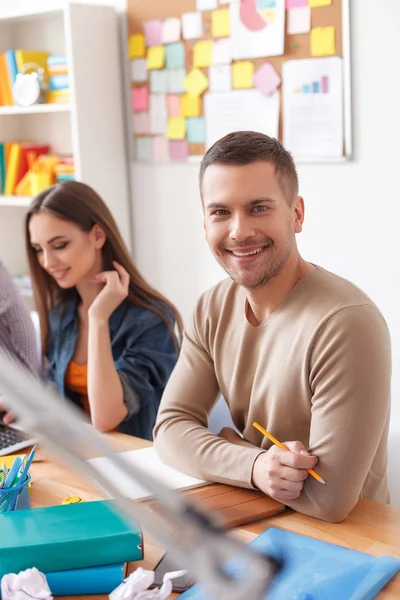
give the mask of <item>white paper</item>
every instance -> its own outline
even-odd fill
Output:
[[[148,162],[152,160],[152,146],[150,137],[136,137],[136,160],[139,161],[148,161]]]
[[[210,92],[228,92],[232,90],[232,72],[231,65],[220,65],[216,66],[209,66],[209,88]]]
[[[196,0],[196,6],[197,10],[202,11],[213,10],[217,8],[218,6],[218,0]]]
[[[240,11],[241,3],[234,3],[230,5],[231,28],[232,56],[234,60],[282,55],[284,51],[285,25],[285,0],[276,0],[275,18],[274,22],[270,24],[266,24],[264,28],[258,31],[251,31],[243,24],[240,15]]]
[[[163,24],[161,38],[163,44],[172,43],[180,41],[181,33],[181,22],[179,18],[170,18],[163,21]]]
[[[342,59],[337,57],[285,61],[282,71],[283,81],[283,142],[286,148],[297,157],[338,157],[343,155],[343,98]]]
[[[136,59],[131,61],[131,81],[141,83],[147,81],[147,72],[146,59],[142,58],[140,59]]]
[[[167,69],[167,89],[168,93],[175,94],[181,94],[186,92],[184,83],[186,75],[186,71],[183,67],[182,69]]]
[[[182,16],[182,36],[184,40],[193,39],[198,39],[202,37],[204,33],[203,26],[203,18],[201,12],[194,12],[190,13],[184,13]]]
[[[232,61],[231,42],[230,38],[222,38],[224,39],[215,40],[213,41],[212,50],[212,65],[230,65]]]
[[[155,134],[165,134],[167,130],[168,123],[167,102],[165,94],[150,94],[150,133]]]
[[[123,583],[118,586],[109,596],[109,600],[166,600],[170,595],[172,591],[172,581],[186,574],[187,570],[182,570],[165,573],[161,587],[152,589],[148,589],[154,582],[155,572],[146,570],[139,567],[125,579]]]
[[[288,11],[288,34],[300,34],[309,33],[311,28],[311,7],[309,6],[294,8]]]
[[[203,480],[191,476],[181,472],[163,463],[158,456],[154,447],[126,452],[120,454],[127,462],[145,470],[151,476],[173,489],[180,489],[184,490],[202,486],[208,483]],[[115,485],[123,497],[138,500],[145,499],[151,497],[151,493],[134,481],[116,467],[113,466],[107,458],[96,458],[89,460],[93,467],[101,472],[105,470],[115,472]]]
[[[18,574],[12,573],[4,575],[1,580],[1,596],[3,600],[53,600],[45,575],[34,567],[20,572]]]
[[[238,0],[220,0],[220,4],[223,5],[232,4],[240,1]]]
[[[152,93],[166,93],[168,90],[168,74],[166,68],[161,70],[150,70],[150,89]]]
[[[257,131],[278,138],[280,96],[278,91],[267,97],[262,95],[258,90],[235,90],[229,93],[209,93],[205,94],[204,109],[206,124],[206,144],[208,148],[219,139],[230,133],[241,130]]]

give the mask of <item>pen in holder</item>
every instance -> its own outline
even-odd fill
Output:
[[[23,482],[19,483],[13,487],[7,489],[1,488],[0,491],[0,513],[17,510],[26,509],[30,508],[30,499],[29,484],[31,477],[28,472]],[[0,470],[0,482],[4,481],[4,474],[2,470]]]

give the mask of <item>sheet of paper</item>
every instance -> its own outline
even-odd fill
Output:
[[[143,25],[144,27],[144,31],[146,40],[146,44],[148,47],[162,44],[162,37],[163,21],[160,19],[145,21]]]
[[[281,83],[281,79],[279,75],[271,63],[266,62],[255,72],[253,80],[255,88],[259,90],[263,95],[267,96],[276,91]]]
[[[230,36],[230,12],[229,8],[223,8],[218,10],[217,10],[212,13],[212,36],[215,38],[222,38]]]
[[[179,41],[181,36],[181,20],[178,18],[168,18],[163,21],[161,37],[161,43],[167,44]]]
[[[183,140],[186,136],[186,123],[184,117],[178,117],[180,118],[174,117],[176,118],[170,118],[168,122],[167,138],[171,140]]]
[[[152,134],[165,134],[167,130],[168,124],[167,102],[165,94],[150,94],[150,129]]]
[[[144,111],[148,110],[148,99],[149,95],[147,86],[143,87],[131,88],[131,102],[133,111]]]
[[[167,44],[165,48],[166,48],[166,67],[169,69],[173,69],[184,68],[185,64],[185,48],[183,42],[176,42],[178,43]]]
[[[232,64],[232,87],[235,89],[240,89],[253,88],[254,64],[250,61],[240,61]]]
[[[272,137],[278,138],[280,99],[279,91],[267,97],[263,96],[258,90],[237,90],[229,93],[207,93],[204,98],[204,112],[206,124],[206,145],[208,149],[216,141],[229,133],[241,130],[259,131]]]
[[[179,117],[186,116],[182,113],[181,100],[182,96],[178,95],[168,95],[167,97],[168,115],[170,117]]]
[[[289,10],[300,7],[308,6],[308,0],[286,0],[286,9]]]
[[[160,70],[150,70],[150,89],[152,93],[167,93],[168,84],[168,77],[167,70],[164,69]]]
[[[188,157],[189,153],[189,146],[187,140],[170,140],[169,142],[170,156],[171,160],[176,161],[186,161]],[[177,489],[183,489],[182,487]],[[194,487],[199,487],[198,485]]]
[[[152,157],[154,161],[160,162],[164,162],[169,161],[170,156],[169,153],[169,143],[165,136],[154,136],[152,139]]]
[[[137,137],[136,140],[136,159],[139,161],[152,161],[152,152],[151,137]],[[106,459],[100,459],[94,459],[97,460],[108,460]]]
[[[129,36],[129,51],[128,49],[130,59],[145,57],[146,53],[145,38],[143,34],[133,34]]]
[[[220,0],[220,4],[222,5],[226,5],[240,1],[238,0]]]
[[[141,58],[130,61],[131,73],[131,81],[137,83],[142,83],[147,81],[147,75],[146,58]]]
[[[196,0],[196,9],[199,11],[215,10],[218,6],[218,0]]]
[[[193,48],[193,66],[196,68],[205,68],[210,66],[212,60],[212,56],[213,40],[203,40],[196,43]]]
[[[173,489],[189,489],[202,486],[208,483],[203,480],[187,475],[163,463],[158,456],[154,447],[147,448],[121,453],[121,456],[129,463],[133,465],[146,470],[147,474],[151,476]],[[115,485],[124,498],[139,500],[150,498],[151,494],[144,488],[137,483],[126,476],[122,471],[110,464],[109,458],[95,458],[88,461],[94,468],[100,472],[106,470],[115,474]],[[150,156],[151,158],[151,144],[149,144]],[[150,140],[151,138],[139,138]]]
[[[198,12],[193,12],[191,13],[184,13],[182,16],[182,36],[184,40],[193,39],[198,39],[202,37],[204,33],[203,24],[203,18],[202,13]]]
[[[316,57],[321,56],[330,56],[335,54],[335,26],[330,26],[328,27],[323,27],[313,28],[310,35],[311,49],[311,55]]]
[[[256,14],[259,29],[249,29],[242,20],[240,12],[241,3],[234,3],[230,5],[231,17],[231,27],[232,57],[234,60],[282,55],[284,51],[285,25],[285,5],[284,0],[275,0],[276,4],[275,10],[268,16],[269,22],[259,13]],[[249,26],[255,27],[257,23],[248,23]]]
[[[231,91],[232,87],[232,70],[230,65],[219,65],[217,66],[211,66],[209,70],[209,87],[210,91],[215,92],[226,92]]]
[[[150,135],[150,120],[148,112],[139,112],[137,113],[133,113],[133,128],[136,135]]]
[[[212,52],[212,65],[230,65],[232,61],[231,42],[230,38],[226,38],[222,39],[213,41]]]
[[[315,7],[319,7],[328,6],[332,4],[332,0],[308,0],[310,7],[315,8]]]
[[[186,69],[167,69],[168,77],[168,93],[179,94],[186,92],[185,87]]]
[[[201,70],[197,69],[192,69],[192,71],[186,76],[184,84],[185,88],[189,95],[194,96],[199,96],[207,90],[208,86],[208,79]]]
[[[156,46],[148,47],[147,58],[147,70],[158,69],[162,69],[165,64],[165,46],[160,45]]]
[[[196,117],[200,115],[200,97],[196,96],[191,96],[188,94],[184,94],[180,97],[181,105],[181,116],[186,117]]]
[[[311,28],[311,9],[308,5],[303,7],[295,8],[289,11],[288,12],[288,25],[287,30],[290,35],[298,34],[302,34],[309,33]]]
[[[343,102],[342,59],[338,57],[326,58],[294,60],[286,61],[283,65],[282,75],[283,81],[283,142],[285,147],[297,157],[322,157],[343,156]]]
[[[196,117],[194,118],[190,118],[186,119],[187,139],[189,143],[205,143],[205,122],[204,117]]]

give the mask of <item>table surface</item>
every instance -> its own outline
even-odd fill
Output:
[[[389,554],[400,558],[400,509],[368,500],[360,500],[348,517],[343,523],[335,524],[328,523],[288,510],[284,513],[275,517],[271,517],[237,529],[236,534],[242,539],[249,542],[270,526],[274,526],[308,536],[374,555]],[[34,462],[31,467],[32,481],[32,492],[31,499],[32,507],[48,506],[60,504],[66,497],[77,496],[86,501],[104,499],[104,494],[84,481],[76,474],[48,458],[42,462]],[[150,443],[140,439],[117,433],[110,433],[105,436],[117,451],[126,451],[148,447]],[[131,564],[130,571],[139,566],[152,570],[160,558],[162,553],[145,533],[144,538],[145,560]],[[395,600],[400,598],[400,575],[396,576],[384,589],[378,597],[382,600]],[[92,595],[91,600],[107,599],[106,595]],[[177,598],[180,594],[172,594],[170,598]],[[37,456],[45,456],[40,449]],[[71,596],[64,599],[80,598]]]

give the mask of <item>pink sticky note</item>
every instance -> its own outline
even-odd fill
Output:
[[[188,157],[189,152],[189,148],[187,140],[169,140],[170,157],[172,160],[181,161],[186,161]]]
[[[168,161],[170,158],[169,147],[169,143],[167,139],[163,136],[156,136],[152,138],[152,151],[153,159],[157,161]]]
[[[148,110],[149,102],[149,95],[147,87],[140,87],[136,88],[131,88],[131,102],[133,111],[144,111]]]
[[[255,73],[253,79],[254,87],[258,89],[262,94],[267,96],[276,91],[281,82],[281,79],[272,64],[266,61]]]
[[[162,44],[162,40],[163,20],[151,20],[144,22],[144,30],[146,42],[146,46],[153,46],[157,45]]]
[[[135,134],[150,134],[150,121],[148,112],[139,112],[133,114],[133,127]]]
[[[286,0],[286,9],[289,10],[295,8],[306,6],[308,5],[308,0]]]
[[[182,116],[181,105],[181,97],[177,95],[168,95],[167,99],[168,107],[168,113],[169,117],[180,117]]]

